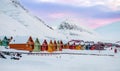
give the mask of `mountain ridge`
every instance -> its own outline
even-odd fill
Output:
[[[53,28],[48,25],[44,23],[44,21],[35,16],[31,14],[30,13],[27,9],[23,8],[25,7],[21,5],[19,1],[20,0],[0,0],[1,4],[0,2],[0,14],[4,17],[3,21],[0,22],[1,23],[8,25],[8,27],[9,29],[6,28],[6,26],[4,25],[0,26],[0,27],[1,37],[2,35],[4,36],[5,35],[8,36],[6,35],[12,36],[19,36],[19,34],[20,36],[19,31],[23,32],[22,31],[25,33],[20,33],[22,34],[29,33],[25,35],[29,36],[30,36],[30,35],[34,37],[48,38],[53,39],[62,39],[58,37],[66,38],[65,36],[59,33],[58,33],[52,29]],[[24,29],[18,29],[21,24],[21,27],[23,28],[23,26],[25,30],[26,29],[26,30],[27,31],[23,30]],[[15,30],[18,33],[14,34]],[[3,32],[6,32],[6,34],[4,33],[4,35],[3,35],[2,31]],[[7,29],[2,29],[1,28],[5,28]],[[16,26],[18,27],[15,28],[15,26]],[[8,21],[10,22],[5,22]],[[16,23],[17,21],[17,25]],[[12,23],[14,24],[11,24]],[[11,26],[12,25],[14,26]],[[14,28],[14,31],[13,29]]]

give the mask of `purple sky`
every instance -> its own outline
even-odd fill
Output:
[[[119,21],[120,21],[120,0],[20,0],[22,4],[26,8],[32,13],[37,16],[39,17],[48,24],[53,26],[59,23],[66,19],[70,19],[69,18],[74,20],[78,22],[78,24],[81,23],[81,24],[89,26],[94,29],[95,28],[97,28],[103,26],[112,22]]]

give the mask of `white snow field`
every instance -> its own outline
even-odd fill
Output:
[[[48,55],[28,55],[22,54],[22,58],[19,60],[11,60],[8,56],[8,59],[1,59],[0,57],[0,71],[120,71],[120,52],[119,52],[115,54],[113,50],[108,50],[100,51],[100,52],[96,50],[90,51],[92,50],[64,50],[60,53],[65,52],[69,52],[86,53],[90,54],[88,53],[104,54],[109,54],[107,55],[111,54],[115,56],[102,56],[86,55],[66,55],[68,54],[60,55],[50,55],[52,54]]]

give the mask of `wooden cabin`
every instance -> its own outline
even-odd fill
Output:
[[[70,47],[69,41],[68,43],[64,45],[64,49],[69,49]]]
[[[55,51],[57,50],[57,44],[56,40],[54,40],[54,43],[53,46],[54,44],[53,51]]]
[[[7,37],[5,36],[2,41],[2,46],[8,47],[7,46],[9,45],[9,41]]]
[[[51,39],[48,45],[48,52],[53,52],[54,45],[53,44]]]
[[[60,50],[61,52],[64,47],[62,40],[60,40]]]
[[[71,41],[69,41],[69,44],[70,44],[69,49],[76,49],[76,50],[79,50],[82,49],[82,46],[80,44],[81,42],[83,42],[83,40],[71,40]],[[79,45],[78,45],[79,44]]]
[[[61,48],[62,44],[58,41],[57,42],[57,51],[62,51],[62,46]]]
[[[29,41],[23,42],[16,42],[17,40],[14,40],[14,42],[9,44],[9,46],[11,49],[15,49],[20,50],[31,51],[29,52],[33,51],[34,47],[34,42],[31,36],[30,36],[28,40]],[[20,38],[22,39],[18,39],[21,40],[25,40],[25,37],[24,39]]]
[[[34,45],[33,53],[34,52],[40,52],[41,50],[41,46],[38,38],[36,38]]]
[[[81,47],[80,43],[76,43],[76,45],[75,49],[77,50],[81,50],[82,49],[82,45]]]
[[[103,44],[105,43],[99,42],[96,44],[95,45],[95,49],[98,50],[104,50],[105,45]]]
[[[41,51],[47,51],[48,49],[48,45],[46,40],[44,40],[41,47]]]

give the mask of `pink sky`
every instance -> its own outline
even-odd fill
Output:
[[[92,28],[96,28],[104,26],[108,24],[111,24],[113,22],[120,21],[120,18],[116,18],[118,19],[89,19],[89,23],[92,23],[87,25],[90,26]]]
[[[80,23],[84,25],[86,25],[94,29],[95,28],[96,28],[109,24],[113,22],[120,21],[120,10],[119,5],[120,7],[120,2],[119,0],[113,1],[115,0],[30,0],[32,1],[28,0],[21,0],[22,4],[26,7],[25,8],[29,9],[32,13],[39,17],[49,25],[49,24],[52,25],[56,20],[60,20],[61,18],[61,22],[60,21],[56,23],[60,23],[66,19],[66,18],[70,18],[77,21],[79,25],[79,23]]]
[[[97,28],[104,26],[113,22],[120,21],[120,18],[116,18],[106,19],[96,19],[86,18],[82,19],[84,18],[78,18],[72,17],[69,19],[71,19],[82,24],[89,26],[94,29]],[[60,19],[58,18],[63,18],[67,17],[67,19],[70,15],[74,15],[70,13],[54,13],[47,16],[53,20]],[[85,24],[88,23],[90,24]]]

